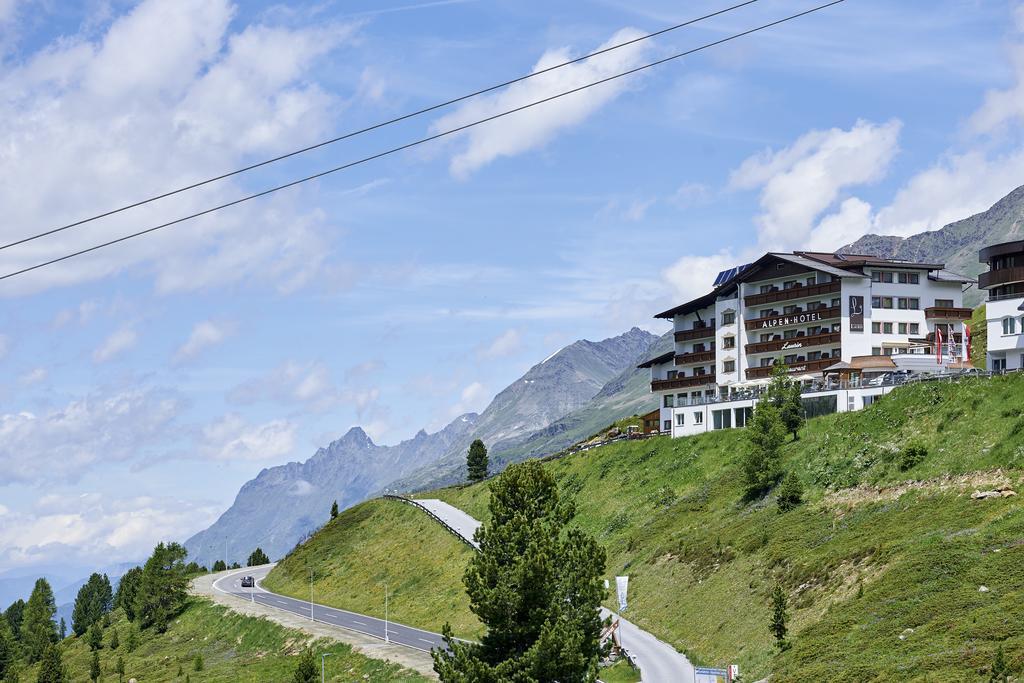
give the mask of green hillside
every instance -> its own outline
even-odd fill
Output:
[[[480,624],[469,611],[469,602],[461,583],[461,575],[472,551],[426,515],[409,505],[377,498],[344,511],[304,544],[297,548],[275,567],[262,584],[270,590],[302,599],[309,599],[309,566],[314,568],[314,594],[317,602],[384,619],[384,585],[388,586],[390,619],[437,633],[448,620],[458,636],[475,638],[480,632]]]
[[[123,657],[125,665],[124,681],[133,678],[145,683],[184,682],[185,675],[178,676],[179,666],[192,683],[260,683],[291,680],[300,652],[312,640],[302,633],[284,628],[265,619],[242,616],[204,599],[192,599],[185,610],[172,624],[165,634],[157,634],[152,628],[141,632],[126,620],[120,610],[114,611],[111,626],[104,630],[103,648],[99,649],[103,682],[117,682],[116,663],[118,656]],[[348,645],[322,640],[312,643],[319,668],[320,653],[329,653],[327,680],[338,682],[366,681],[414,682],[427,681],[422,675],[381,660],[375,660],[354,652]],[[85,638],[72,637],[63,642],[62,651],[68,681],[89,681],[91,654]],[[20,682],[36,683],[38,666],[21,671]],[[118,632],[119,648],[111,649],[113,630]],[[202,671],[194,671],[197,654],[202,658]],[[133,629],[137,645],[133,649],[131,643]]]
[[[807,490],[807,504],[782,514],[771,499],[744,504],[738,463],[745,444],[742,429],[686,438],[624,442],[548,462],[564,491],[576,500],[578,524],[593,533],[609,549],[608,575],[630,574],[630,618],[705,664],[739,663],[747,681],[770,675],[777,681],[973,681],[989,667],[1000,643],[1017,670],[1024,668],[1024,507],[1019,497],[973,500],[971,492],[1011,483],[1017,489],[1024,474],[1024,375],[946,383],[924,383],[903,388],[863,412],[814,419],[785,450],[785,467],[798,473]],[[451,611],[449,595],[460,588],[462,559],[419,590],[419,609],[456,621],[467,616]],[[791,649],[778,655],[768,632],[769,592],[778,583],[785,589],[792,609]],[[445,499],[482,519],[486,518],[486,484],[423,494]],[[390,544],[393,534],[382,518],[364,522],[377,530],[365,542]],[[905,445],[925,445],[928,455],[916,463],[904,457]],[[376,510],[389,511],[382,500]]]

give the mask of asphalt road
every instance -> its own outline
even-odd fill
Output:
[[[426,652],[445,646],[441,635],[388,621],[386,625],[384,620],[314,603],[312,605],[312,619],[317,622],[333,625],[399,645]],[[260,582],[272,568],[272,564],[235,571],[215,581],[213,587],[215,591],[236,596],[307,618],[311,617],[311,603],[267,591],[260,586]],[[246,576],[253,576],[256,580],[256,588],[241,588],[241,579]]]
[[[692,683],[696,681],[696,673],[693,666],[686,657],[667,644],[623,618],[619,617],[620,624],[619,631],[620,643],[630,654],[640,669],[642,680],[651,683]],[[418,499],[413,502],[441,519],[464,538],[471,540],[473,533],[481,523],[462,511],[438,499]],[[610,615],[617,616],[602,607],[602,618]]]

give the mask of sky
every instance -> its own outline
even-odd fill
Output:
[[[821,12],[297,187],[0,282],[0,575],[140,559],[158,539],[183,539],[211,523],[260,469],[307,457],[357,424],[383,445],[439,428],[465,411],[477,411],[531,365],[578,338],[603,339],[637,325],[661,334],[666,328],[651,315],[706,291],[715,273],[771,249],[837,248],[868,232],[911,235],[986,209],[1024,178],[1024,8],[999,0],[851,0]],[[436,103],[726,7],[729,0],[550,0],[327,0],[281,3],[220,0],[0,0],[0,241],[10,242]],[[725,15],[245,174],[0,252],[0,271],[7,273],[437,133],[705,44],[814,6],[805,0],[763,0]]]

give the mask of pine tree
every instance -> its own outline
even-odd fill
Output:
[[[219,572],[227,570],[227,563],[223,560],[216,560],[212,567],[212,572]]]
[[[247,562],[248,567],[264,565],[270,562],[269,558],[261,548],[257,547],[249,556]]]
[[[777,507],[782,512],[787,512],[795,508],[801,504],[803,499],[803,487],[799,477],[791,471],[786,474],[781,483],[778,490]]]
[[[40,659],[40,665],[36,683],[64,683],[66,679],[66,673],[61,656],[59,647],[53,643],[47,643]]]
[[[18,599],[5,610],[4,615],[10,627],[13,638],[17,641],[21,641],[21,626],[23,622],[24,612],[26,604],[24,600]]]
[[[204,663],[203,658],[201,653],[197,653],[193,661],[193,670],[196,672],[200,672],[204,670]]]
[[[185,570],[184,560],[188,552],[178,543],[159,543],[143,568],[134,602],[135,611],[143,628],[154,627],[161,633],[165,632],[172,618],[184,608],[187,598],[188,579]]]
[[[87,634],[88,643],[90,650],[95,651],[99,650],[102,646],[102,631],[99,623],[95,623],[89,627]]]
[[[118,656],[116,664],[115,671],[118,675],[119,683],[123,683],[123,678],[125,674],[125,666],[124,661],[122,656]]]
[[[114,600],[111,585],[109,579],[105,574],[93,573],[79,591],[76,598],[72,615],[73,629],[76,636],[81,636],[87,632],[90,626],[108,617],[109,612],[113,607]]]
[[[17,646],[13,633],[6,619],[0,618],[0,680],[6,677],[9,671],[13,670],[16,664]]]
[[[100,677],[102,672],[100,663],[99,652],[97,651],[93,651],[90,667],[90,678],[93,683],[96,683]]]
[[[572,505],[560,499],[554,479],[536,460],[510,466],[491,486],[490,519],[475,535],[481,551],[471,559],[464,578],[472,609],[487,629],[479,644],[455,641],[448,626],[444,627],[448,651],[434,650],[435,669],[443,682],[525,680],[552,681],[592,681],[596,677],[600,651],[601,620],[597,611],[605,592],[601,577],[605,564],[605,552],[590,536],[578,529],[565,530],[573,514]]]
[[[138,634],[137,630],[133,627],[129,626],[128,636],[126,646],[128,652],[131,653],[137,648],[138,644]]]
[[[125,612],[126,618],[130,621],[134,621],[136,616],[135,609],[135,603],[142,574],[143,569],[140,567],[133,567],[121,577],[119,584],[117,593],[114,600],[115,605],[120,608]]]
[[[292,679],[293,683],[317,683],[319,677],[313,652],[310,648],[306,648],[300,656]]]
[[[752,499],[760,496],[767,492],[778,480],[780,473],[780,450],[785,440],[786,433],[777,409],[770,401],[762,400],[756,405],[746,431],[747,447],[742,458],[742,468],[747,497]]]
[[[116,627],[112,629],[111,633],[110,648],[113,650],[117,650],[120,644],[119,639],[119,633]]]
[[[795,441],[798,437],[798,432],[805,422],[805,413],[801,397],[802,390],[800,384],[790,378],[787,366],[781,363],[776,363],[772,369],[772,378],[762,398],[762,402],[769,401],[778,411],[786,432],[791,433]]]
[[[780,651],[784,650],[788,648],[788,644],[786,640],[787,630],[787,625],[789,618],[787,602],[785,593],[780,585],[776,585],[772,593],[772,614],[769,628],[776,640],[776,644]]]
[[[339,509],[338,504],[336,499],[332,504],[330,512],[330,517],[332,520],[338,517],[339,513]]]
[[[57,625],[54,620],[56,609],[54,594],[48,582],[41,577],[36,582],[29,600],[26,604],[24,612],[24,617],[21,627],[21,639],[25,646],[25,651],[30,663],[40,661],[46,651],[48,645],[58,642],[58,635]]]
[[[486,447],[481,439],[475,439],[470,446],[467,455],[467,471],[469,481],[474,482],[480,481],[486,478],[488,474],[488,456]]]
[[[59,623],[59,634],[60,640],[66,639],[67,635],[67,626],[64,618],[62,617]]]
[[[1011,671],[1005,657],[1004,649],[1001,643],[997,650],[990,673],[989,683],[1006,683],[1009,679]]]

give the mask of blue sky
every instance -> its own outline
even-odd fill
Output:
[[[638,325],[661,332],[651,314],[703,290],[714,273],[769,248],[835,248],[869,231],[911,235],[986,208],[1020,182],[1024,12],[1008,2],[850,0],[829,10],[618,82],[143,239],[0,283],[0,570],[29,571],[68,559],[86,565],[138,558],[160,537],[183,538],[208,524],[260,468],[302,459],[358,423],[379,443],[392,443],[486,405],[492,395],[550,352],[578,338],[600,339]],[[727,5],[723,2],[581,0],[555,2],[370,0],[278,4],[219,0],[55,3],[42,0],[0,0],[0,196],[4,242],[467,92]],[[329,147],[287,162],[0,254],[0,266],[9,271],[380,150],[808,8],[804,0],[763,0],[742,10],[484,98]]]

